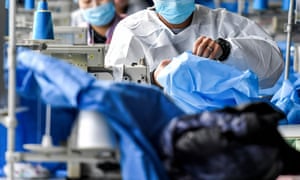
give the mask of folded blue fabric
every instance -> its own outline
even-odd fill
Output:
[[[61,60],[22,48],[18,48],[17,55],[17,90],[23,97],[34,98],[40,97],[47,104],[57,107],[69,107],[87,110],[96,110],[103,114],[109,124],[119,137],[119,143],[121,155],[122,179],[127,180],[163,180],[168,178],[163,165],[160,160],[156,151],[158,144],[159,135],[172,118],[183,114],[184,112],[177,106],[157,88],[150,86],[128,83],[120,83],[105,81],[98,81],[90,75],[80,69]]]
[[[176,104],[177,104],[188,113],[193,113],[205,110],[210,110],[222,108],[226,106],[232,106],[245,103],[248,103],[257,99],[258,95],[258,79],[256,75],[249,70],[245,71],[241,71],[231,66],[219,62],[193,55],[186,51],[185,53],[173,58],[170,64],[169,63],[159,75],[158,78],[159,83],[164,87],[164,91],[175,100]]]

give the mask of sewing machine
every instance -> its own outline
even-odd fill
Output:
[[[118,164],[119,160],[119,154],[116,144],[116,140],[111,130],[105,120],[100,113],[89,111],[80,111],[74,125],[66,146],[53,146],[51,142],[51,138],[50,134],[43,135],[42,144],[25,144],[22,146],[30,152],[22,153],[16,152],[15,157],[17,161],[57,162],[67,162],[67,176],[70,178],[80,178],[81,166],[82,163],[100,164],[110,162],[108,163]],[[99,44],[91,46],[87,45],[57,44],[53,43],[56,41],[48,42],[35,42],[31,44],[25,44],[25,46],[41,53],[52,56],[76,66],[93,75],[96,79],[103,80],[122,81],[138,83],[150,83],[150,73],[148,68],[145,64],[145,59],[141,58],[138,63],[130,65],[108,66],[104,66],[104,59],[108,46],[103,44]],[[111,174],[117,179],[121,179],[119,174]],[[46,126],[52,124],[46,118]],[[46,133],[51,131],[46,129]]]
[[[129,82],[144,83],[150,83],[150,73],[148,68],[145,64],[145,61],[142,57],[139,61],[139,63],[135,63],[131,65],[127,65],[107,66],[104,65],[104,57],[108,47],[107,45],[102,45],[102,44],[90,46],[86,45],[54,45],[50,44],[43,47],[40,51],[45,54],[62,59],[73,65],[78,67],[94,75],[97,79],[104,80],[125,81]]]

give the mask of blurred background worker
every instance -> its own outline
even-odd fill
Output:
[[[74,1],[78,3],[79,9],[75,10],[71,15],[71,26],[84,27],[88,26],[90,34],[90,44],[97,43],[104,43],[109,44],[115,27],[117,23],[128,15],[138,11],[144,9],[149,6],[149,2],[141,0],[82,0]]]
[[[85,27],[89,27],[89,40],[88,40],[90,44],[99,43],[104,43],[109,44],[111,40],[113,32],[116,26],[119,22],[125,16],[121,16],[116,12],[116,8],[113,0],[78,0],[79,9],[73,12],[71,16],[71,25],[74,26]]]
[[[177,56],[185,51],[191,51],[196,55],[220,61],[223,63],[233,66],[240,70],[245,70],[250,69],[258,75],[260,86],[262,88],[268,88],[275,84],[282,72],[284,64],[280,51],[275,41],[259,26],[254,21],[233,13],[229,12],[224,9],[210,9],[201,5],[195,5],[195,0],[154,0],[154,7],[148,9],[134,14],[127,17],[117,26],[109,49],[106,55],[105,60],[106,65],[125,64],[130,64],[144,57],[152,72],[159,66],[161,60],[168,59]]]

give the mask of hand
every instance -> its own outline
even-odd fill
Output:
[[[195,55],[199,55],[198,56],[212,59],[217,60],[223,53],[223,51],[220,45],[210,38],[205,36],[200,36],[194,43],[193,49],[192,53]]]
[[[157,78],[159,74],[171,61],[170,59],[164,59],[166,60],[162,60],[157,67],[153,74],[154,78],[153,76],[154,80],[154,83],[159,86],[162,87],[157,80]]]

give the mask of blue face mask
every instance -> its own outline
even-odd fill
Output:
[[[185,21],[193,12],[195,8],[195,0],[154,0],[155,7],[157,12],[166,20],[170,23],[173,24],[179,24]]]
[[[113,2],[109,2],[102,5],[98,6],[94,8],[90,8],[82,10],[82,13],[85,20],[86,21],[92,25],[99,26],[103,26],[109,24],[113,19],[115,15],[115,8]]]

